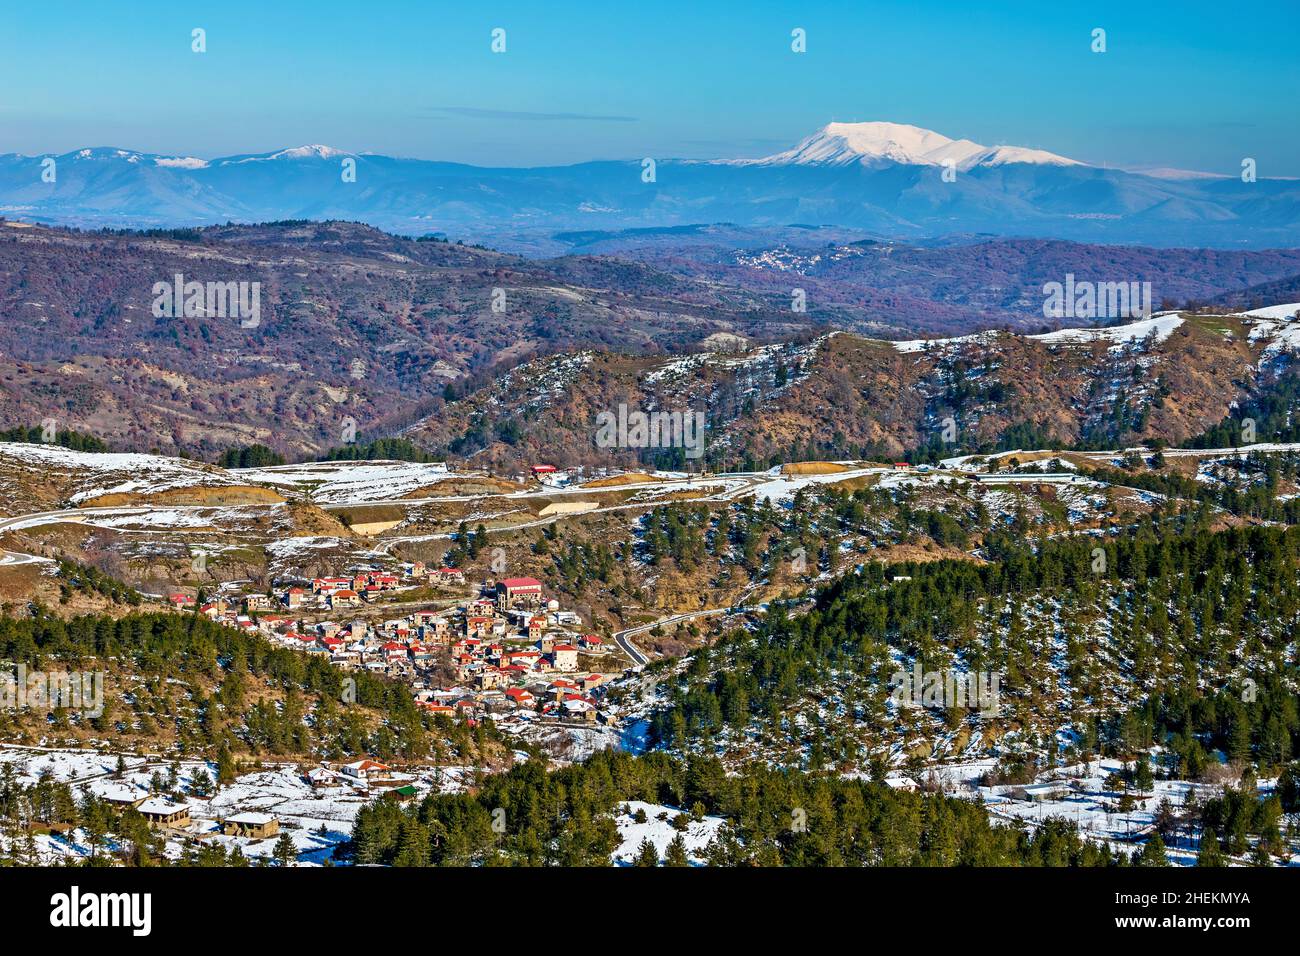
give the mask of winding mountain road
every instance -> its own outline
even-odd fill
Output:
[[[636,669],[641,669],[649,663],[649,658],[630,641],[632,635],[648,632],[654,628],[703,617],[766,610],[767,604],[759,604],[750,606],[732,606],[680,613],[668,616],[652,622],[615,632],[612,639],[632,660]]]

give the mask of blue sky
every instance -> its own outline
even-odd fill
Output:
[[[1244,155],[1257,158],[1260,176],[1300,174],[1300,2],[1141,2],[853,2],[445,3],[435,0],[180,3],[47,1],[9,5],[0,15],[0,152],[43,153],[105,145],[208,157],[319,142],[350,150],[495,165],[538,165],[604,158],[757,156],[784,148],[831,119],[900,121],[983,142],[1043,148],[1090,162],[1124,166],[1166,165],[1236,174]],[[207,29],[208,53],[191,53],[190,30]],[[790,52],[790,30],[807,30],[807,53]],[[504,27],[508,52],[492,54],[490,33]],[[1106,29],[1107,52],[1091,53],[1091,30]]]

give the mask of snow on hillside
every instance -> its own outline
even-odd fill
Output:
[[[709,367],[729,372],[738,376],[745,374],[771,374],[777,362],[787,363],[787,385],[799,379],[810,361],[834,333],[829,333],[801,346],[776,343],[755,348],[744,352],[712,351],[688,354],[666,360],[658,367],[646,373],[641,381],[647,385],[672,383],[702,368]]]
[[[1180,315],[1173,313],[1154,316],[1124,325],[1100,328],[1072,328],[1044,334],[1026,336],[1027,338],[1049,344],[1085,344],[1097,341],[1110,341],[1116,344],[1111,348],[1119,348],[1131,343],[1144,340],[1154,334],[1156,342],[1164,342],[1184,321]]]
[[[1295,319],[1300,313],[1300,303],[1291,303],[1271,306],[1245,312],[1244,315],[1262,319]]]
[[[342,462],[309,463],[246,469],[233,469],[229,473],[246,483],[275,486],[279,489],[310,493],[314,501],[325,504],[376,501],[398,498],[424,487],[446,479],[450,475],[444,463],[426,463],[395,461]]]
[[[991,148],[969,160],[967,164],[992,167],[1018,163],[1042,165],[1084,165],[1077,161],[1043,150],[1012,146],[999,146]]]
[[[948,338],[923,339],[900,341],[891,341],[890,344],[898,351],[905,354],[921,352],[929,348],[990,341],[999,334],[995,331],[986,331]]]
[[[56,782],[78,782],[106,776],[116,769],[116,755],[86,750],[45,750],[38,748],[6,745],[0,748],[0,764],[7,764],[13,768],[16,782],[26,785],[37,783],[43,773],[48,772]],[[142,758],[125,757],[127,768],[143,767],[145,762]]]
[[[498,380],[488,403],[496,408],[507,407],[516,412],[533,411],[546,407],[568,390],[581,371],[593,362],[594,354],[590,349],[573,353],[548,356],[527,362],[512,369]]]
[[[610,858],[617,865],[630,865],[637,853],[643,840],[650,840],[662,861],[669,845],[680,832],[686,845],[688,857],[692,863],[702,863],[703,852],[726,822],[721,817],[707,816],[697,821],[692,820],[682,832],[673,828],[671,821],[684,811],[671,807],[633,800],[622,803],[615,818],[621,842]],[[638,823],[635,816],[641,810],[645,817],[645,823]]]
[[[1097,341],[1110,341],[1112,350],[1118,350],[1154,335],[1157,343],[1166,340],[1184,321],[1180,315],[1171,313],[1157,315],[1126,324],[1099,328],[1071,328],[1043,334],[1027,335],[1026,339],[1050,345],[1071,344],[1085,344]],[[956,337],[895,341],[889,343],[898,351],[906,354],[921,352],[930,348],[972,343],[989,342],[1000,333],[990,330]]]
[[[1243,313],[1244,316],[1254,320],[1249,335],[1249,341],[1253,344],[1265,343],[1264,353],[1266,357],[1281,351],[1300,349],[1300,303],[1290,303],[1261,308]]]
[[[792,499],[796,492],[801,489],[820,484],[832,484],[873,474],[883,473],[886,469],[876,468],[863,468],[825,474],[793,475],[781,475],[779,467],[774,469],[772,478],[745,491],[744,496],[752,495],[756,501],[768,500],[775,504],[781,501]]]
[[[202,761],[180,760],[178,778],[180,802],[188,805],[194,822],[188,834],[222,845],[228,851],[237,846],[247,858],[270,856],[277,838],[257,839],[220,835],[218,822],[240,813],[256,812],[274,816],[295,844],[299,865],[320,865],[331,855],[337,845],[349,839],[357,812],[377,794],[340,776],[340,786],[317,789],[305,780],[302,767],[283,764],[241,775],[208,798],[197,796],[191,786],[200,769],[215,778],[215,767]],[[50,771],[54,780],[71,784],[78,795],[83,787],[99,797],[113,796],[142,799],[150,795],[153,776],[168,777],[171,761],[124,754],[125,771],[117,775],[117,753],[86,750],[60,750],[0,745],[0,765],[12,766],[16,781],[28,786],[37,782],[43,772]],[[39,855],[48,864],[81,860],[91,855],[89,836],[81,829],[65,833],[40,834],[36,839]],[[415,775],[394,773],[394,781],[410,783],[421,797],[431,792],[461,792],[472,777],[471,768],[454,766]],[[171,834],[164,852],[175,860],[183,852],[179,836]]]
[[[37,480],[52,477],[52,473],[62,472],[73,481],[76,489],[70,499],[75,503],[105,494],[128,493],[152,493],[179,488],[198,486],[229,486],[237,483],[220,469],[197,462],[145,454],[80,452],[52,444],[0,443],[0,468],[11,467],[28,472]]]

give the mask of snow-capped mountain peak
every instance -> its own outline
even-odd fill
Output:
[[[318,158],[326,159],[349,155],[346,151],[320,144],[313,144],[290,148],[287,148],[271,154],[268,158],[275,159]]]
[[[69,155],[78,160],[125,160],[132,163],[139,162],[144,154],[131,150],[127,150],[115,147],[87,147],[78,150]]]
[[[832,122],[798,143],[792,149],[751,162],[764,165],[812,165],[841,166],[857,164],[872,166],[894,164],[938,166],[950,163],[963,170],[977,166],[997,166],[1015,163],[1062,165],[1082,165],[1073,160],[1040,150],[1011,146],[987,147],[966,139],[954,140],[934,131],[910,125],[885,122],[846,123]]]
[[[320,144],[312,144],[282,149],[269,153],[225,158],[218,161],[219,165],[238,164],[258,162],[296,160],[329,159],[354,155],[347,151]]]

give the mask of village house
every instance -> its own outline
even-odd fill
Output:
[[[304,597],[304,589],[295,586],[288,589],[285,593],[283,600],[286,606],[291,610],[299,608],[302,604]]]
[[[346,608],[356,607],[360,603],[357,593],[351,589],[342,589],[332,593],[329,597],[331,609]]]
[[[561,671],[573,671],[577,669],[577,648],[569,644],[556,644],[553,649],[554,668]]]
[[[390,772],[390,768],[384,764],[366,759],[343,765],[340,769],[346,775],[358,781],[366,782],[387,777]]]
[[[122,812],[129,808],[138,808],[148,797],[148,793],[142,793],[133,786],[123,785],[115,785],[99,792],[99,799],[106,803],[115,811]]]
[[[561,712],[566,718],[583,720],[589,722],[594,722],[598,713],[593,703],[579,695],[568,695],[563,702]]]
[[[325,577],[314,579],[312,583],[314,592],[323,594],[327,596],[335,591],[349,588],[351,583],[351,579],[346,577]]]
[[[244,602],[244,608],[247,613],[270,611],[273,607],[273,600],[269,595],[263,594],[250,594],[245,597]]]
[[[294,619],[289,617],[278,615],[265,615],[260,618],[258,622],[259,628],[265,633],[274,633],[293,628],[298,622]]]
[[[254,839],[264,839],[278,834],[280,830],[279,820],[271,815],[253,812],[244,812],[221,821],[221,830],[224,835],[246,837]]]
[[[439,619],[430,624],[422,625],[418,631],[418,636],[423,642],[443,647],[450,646],[451,632],[447,621]]]
[[[558,678],[550,683],[547,688],[548,693],[554,701],[562,701],[567,696],[573,693],[577,690],[577,685],[566,679]]]
[[[408,803],[414,800],[417,795],[417,792],[414,786],[407,784],[384,792],[383,798],[393,800],[401,804]]]
[[[342,783],[335,772],[325,767],[318,767],[313,769],[306,774],[307,781],[314,789],[327,789],[341,787]]]
[[[533,708],[535,704],[535,697],[529,690],[522,688],[513,687],[506,689],[504,693],[507,700],[519,707],[526,708]]]
[[[464,572],[459,569],[443,567],[430,572],[428,576],[428,582],[433,585],[463,585],[465,582]]]
[[[153,797],[141,802],[137,808],[151,828],[161,830],[176,830],[189,829],[191,825],[190,809],[187,804],[177,804],[166,798]]]

